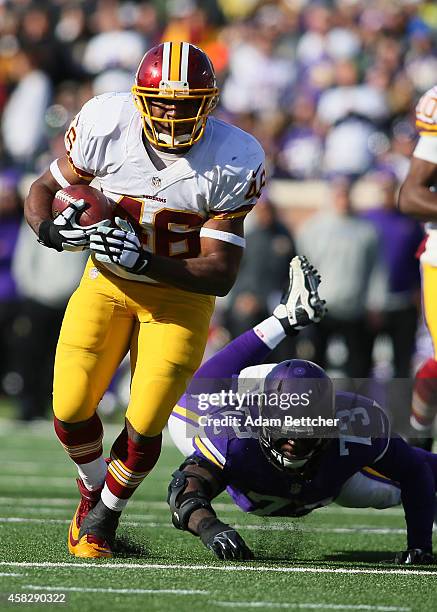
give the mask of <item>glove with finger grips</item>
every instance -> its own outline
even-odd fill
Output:
[[[77,221],[77,215],[87,207],[86,201],[82,199],[72,203],[67,207],[53,220],[46,220],[41,223],[39,228],[38,235],[39,242],[48,248],[52,248],[60,252],[64,250],[73,252],[87,250],[90,245],[90,238],[99,228],[109,226],[111,221],[106,219],[91,225],[85,226],[81,226]]]
[[[117,216],[115,220],[118,228],[103,227],[99,228],[96,233],[91,236],[90,247],[98,262],[117,264],[133,274],[143,274],[151,258],[151,253],[143,249],[140,241],[130,224]]]
[[[215,517],[209,517],[201,520],[198,526],[199,535],[204,545],[214,553],[216,557],[222,560],[250,560],[254,558],[253,554],[237,531],[228,525],[223,523]]]

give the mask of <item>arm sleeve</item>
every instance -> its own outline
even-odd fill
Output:
[[[422,454],[417,452],[414,448],[409,446],[403,439],[397,436],[391,438],[387,450],[381,459],[377,461],[371,466],[384,475],[398,482],[400,486],[402,503],[404,508],[407,527],[408,548],[432,549],[432,533],[435,508],[435,491],[434,476],[431,467]]]

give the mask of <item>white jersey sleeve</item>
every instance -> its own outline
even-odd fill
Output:
[[[245,132],[235,127],[227,125],[220,133],[220,144],[216,159],[216,180],[209,204],[209,216],[213,219],[231,219],[245,216],[252,209],[260,195],[265,183],[264,152],[257,140]]]
[[[119,127],[124,105],[127,99],[126,94],[106,94],[90,99],[82,108],[72,121],[65,135],[65,145],[69,162],[73,170],[79,177],[91,181],[95,176],[99,177],[107,174],[114,159],[118,159],[121,164],[123,160],[123,147],[120,137],[116,138],[114,133]],[[115,146],[118,150],[114,151]]]
[[[416,123],[420,136],[419,140],[414,151],[413,156],[417,158],[422,159],[431,163],[437,164],[437,86],[435,86],[424,94],[417,104],[416,111]]]

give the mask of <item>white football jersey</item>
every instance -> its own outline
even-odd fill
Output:
[[[150,159],[144,144],[141,118],[130,93],[111,93],[96,97],[87,102],[73,121],[65,137],[67,153],[73,169],[80,176],[89,180],[96,176],[103,192],[117,203],[117,214],[132,221],[135,227],[141,230],[145,248],[158,255],[188,258],[197,257],[200,251],[200,228],[209,219],[230,219],[245,216],[255,204],[265,182],[264,151],[255,138],[238,128],[212,117],[208,118],[204,136],[175,162],[158,171]],[[149,279],[130,274],[119,266],[108,264],[109,269],[122,277],[153,282]]]
[[[437,87],[436,85],[421,97],[416,107],[416,126],[419,132],[420,136],[412,156],[437,165]],[[428,263],[435,266],[437,263],[437,237],[436,233],[437,227],[437,222],[429,222],[425,224],[425,230],[428,235],[428,238],[425,249],[420,258],[421,263]]]
[[[420,137],[413,154],[414,157],[433,163],[437,164],[437,86],[435,86],[424,94],[419,101],[416,108],[416,125],[420,133]]]

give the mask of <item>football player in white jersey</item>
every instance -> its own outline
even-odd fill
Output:
[[[434,188],[437,184],[437,85],[422,96],[416,108],[416,122],[420,135],[419,140],[414,151],[409,172],[400,191],[399,204],[401,211],[425,222],[426,236],[421,249],[420,259],[422,278],[422,296],[425,320],[433,341],[434,354],[420,368],[416,374],[413,395],[412,413],[410,420],[413,432],[410,442],[427,450],[432,450],[432,428],[437,409],[437,336],[437,194]]]
[[[59,339],[55,363],[53,400],[56,434],[78,469],[81,500],[70,526],[68,542],[70,553],[82,557],[111,557],[119,516],[137,487],[154,466],[160,454],[162,430],[173,407],[202,358],[215,296],[227,294],[235,280],[244,246],[243,219],[256,202],[265,180],[263,149],[252,136],[209,115],[219,99],[212,63],[203,51],[191,44],[166,42],[149,50],[141,61],[131,93],[101,95],[87,102],[73,121],[66,135],[66,155],[52,163],[49,170],[33,183],[25,207],[26,218],[43,244],[58,251],[91,248],[91,257],[79,287],[70,300]],[[70,184],[87,184],[95,178],[104,193],[117,202],[117,228],[105,222],[84,229],[75,220],[84,203],[69,206],[54,222],[50,216],[54,193]],[[126,352],[130,351],[132,382],[124,429],[112,446],[111,457],[106,463],[102,455],[103,428],[95,409]]]

